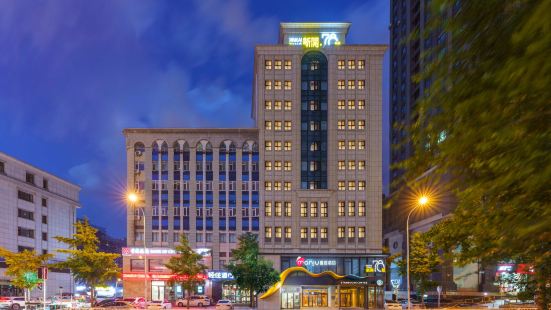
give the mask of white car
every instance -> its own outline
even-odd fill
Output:
[[[229,300],[219,300],[216,305],[216,310],[234,310],[232,302]]]
[[[188,298],[178,299],[175,304],[179,307],[181,307],[188,306],[188,302],[190,306],[197,307],[203,307],[210,306],[211,302],[209,297],[204,295],[193,295]]]
[[[155,309],[170,309],[172,308],[172,304],[169,301],[165,300],[163,301],[152,301],[148,302],[148,308]]]
[[[18,310],[25,307],[25,298],[23,297],[0,297],[0,308],[6,308],[14,310]]]
[[[130,298],[116,299],[116,301],[123,301],[128,302],[134,305],[135,307],[140,308],[146,308],[147,306],[147,301],[142,297],[132,297],[134,298]]]

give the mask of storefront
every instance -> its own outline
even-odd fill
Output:
[[[280,275],[280,281],[273,286],[260,297],[259,309],[294,309],[317,308],[339,309],[354,308],[369,309],[380,308],[384,307],[384,287],[386,270],[384,256],[378,255],[369,257],[363,256],[352,257],[348,256],[333,257],[325,256],[285,256],[281,257],[281,265],[284,269]]]

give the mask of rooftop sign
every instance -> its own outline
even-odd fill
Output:
[[[322,32],[315,34],[299,34],[289,35],[287,44],[294,46],[301,46],[305,48],[319,48],[331,46],[337,46],[342,44],[336,32]]]

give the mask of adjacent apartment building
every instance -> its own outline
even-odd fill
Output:
[[[66,245],[54,240],[55,236],[71,237],[74,230],[73,225],[76,219],[76,209],[80,207],[79,196],[80,188],[76,185],[22,161],[0,152],[0,215],[0,246],[14,252],[29,250],[33,250],[40,254],[49,253],[54,255],[53,261],[59,261],[64,259],[64,255],[57,253],[57,249],[66,248]],[[64,292],[73,292],[74,282],[72,277],[68,270],[50,270],[48,275],[46,296],[50,296]],[[5,275],[6,264],[0,257],[0,296],[23,296],[22,291],[10,285],[10,278]],[[34,289],[31,294],[32,297],[40,297],[44,294],[41,289]]]
[[[128,248],[124,249],[123,272],[125,295],[157,299],[183,296],[180,288],[169,285],[170,274],[162,264],[174,253],[172,249],[180,233],[185,234],[210,268],[205,287],[197,287],[196,292],[211,295],[213,299],[228,298],[238,303],[248,302],[248,295],[224,281],[232,279],[223,266],[229,261],[238,236],[246,231],[257,234],[263,255],[281,272],[281,281],[262,296],[259,309],[288,309],[330,307],[382,308],[385,266],[382,251],[382,177],[381,125],[382,117],[382,64],[386,45],[354,45],[345,43],[350,23],[281,23],[278,43],[271,45],[260,45],[255,48],[252,113],[257,128],[244,129],[126,129],[128,187],[137,192],[140,200],[128,210]]]

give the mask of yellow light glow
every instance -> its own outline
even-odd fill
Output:
[[[314,37],[303,37],[302,39],[302,43],[304,47],[309,48],[319,48],[320,46],[320,38],[316,36]]]
[[[422,206],[426,205],[429,201],[429,198],[426,196],[422,196],[418,199],[418,203],[421,207]]]
[[[127,194],[127,199],[130,203],[134,203],[138,201],[138,197],[136,193],[135,193],[132,192]]]

